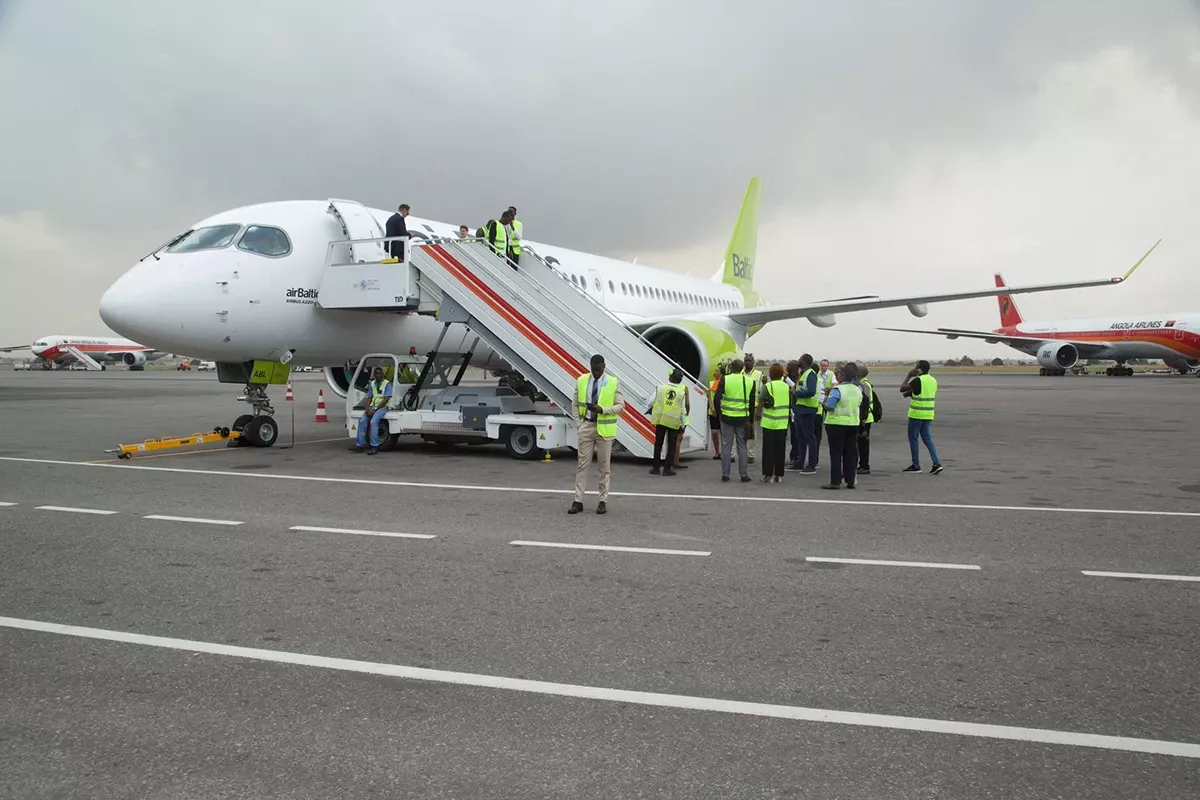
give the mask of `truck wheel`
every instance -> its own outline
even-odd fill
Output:
[[[540,454],[537,444],[536,431],[532,426],[503,426],[501,430],[501,437],[507,452],[512,458],[520,460],[532,460],[538,458]]]
[[[380,419],[378,427],[378,432],[380,444],[378,448],[379,451],[387,452],[394,449],[399,437],[391,434],[389,425],[387,419]]]

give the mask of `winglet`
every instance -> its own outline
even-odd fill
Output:
[[[1122,277],[1112,279],[1114,283],[1121,283],[1128,279],[1134,272],[1146,259],[1163,240],[1159,239]]]

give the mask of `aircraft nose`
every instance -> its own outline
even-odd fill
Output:
[[[129,301],[128,293],[122,286],[123,281],[119,280],[108,288],[101,298],[99,305],[99,314],[103,322],[111,329],[121,335],[128,336],[132,309],[132,305]]]

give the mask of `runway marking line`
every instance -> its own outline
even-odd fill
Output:
[[[17,505],[17,503],[13,502],[0,502],[0,507],[12,507]]]
[[[981,566],[975,565],[932,562],[917,562],[828,557],[805,557],[807,562],[889,566],[950,569],[957,570],[981,570]]]
[[[1044,513],[1107,514],[1126,516],[1200,518],[1200,512],[1122,509],[943,503],[908,501],[852,500],[821,498],[741,495],[629,492],[609,492],[614,497],[661,499],[677,499],[691,501],[708,500],[727,502],[771,503],[929,509],[968,510]],[[228,470],[210,470],[150,466],[127,463],[87,462],[16,457],[0,457],[0,461],[65,466],[163,472],[249,479],[288,480],[374,486],[485,491],[514,493],[565,495],[574,494],[572,489],[438,483],[273,473],[251,473]]]
[[[299,526],[290,526],[289,530],[294,531],[325,533],[335,533],[400,538],[425,539],[425,540],[437,538],[436,535],[378,531],[362,529],[347,529],[331,527],[297,525]]]
[[[178,516],[166,515],[147,515],[142,518],[152,520],[192,523],[231,526],[238,526],[244,524],[243,521]]]
[[[1034,728],[763,703],[560,683],[424,668],[222,644],[5,617],[0,617],[0,627],[174,650],[421,681],[535,694],[647,706],[886,729],[922,732],[1141,753],[1200,759],[1200,744]]]
[[[51,505],[36,506],[36,510],[41,510],[98,515],[114,515],[118,513],[117,511],[98,509],[93,509],[73,507],[67,507]]]
[[[1081,570],[1083,575],[1099,577],[1152,580],[1167,581],[1200,582],[1200,576],[1195,576],[1164,574],[1148,574]]]
[[[561,548],[608,551],[649,554],[695,556],[704,557],[712,555],[710,551],[681,550],[637,547],[600,545],[520,540],[510,541],[510,545],[555,548]]]

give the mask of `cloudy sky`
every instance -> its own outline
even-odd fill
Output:
[[[719,264],[748,176],[761,175],[765,186],[756,279],[770,302],[983,287],[998,270],[1014,283],[1120,274],[1160,236],[1165,241],[1129,285],[1018,299],[1025,317],[1200,309],[1200,224],[1200,6],[1181,0],[976,1],[626,0],[582,4],[563,0],[399,2],[395,0],[0,1],[0,345],[27,342],[45,333],[103,333],[95,307],[106,285],[150,248],[204,216],[228,207],[274,199],[343,196],[386,208],[406,200],[421,217],[478,224],[509,203],[519,205],[529,238],[708,276]],[[758,354],[791,353],[797,341],[815,352],[856,358],[1014,354],[1000,347],[878,332],[876,325],[995,327],[994,300],[934,306],[922,321],[901,310],[843,316],[829,331],[802,321],[772,324],[750,341]]]

